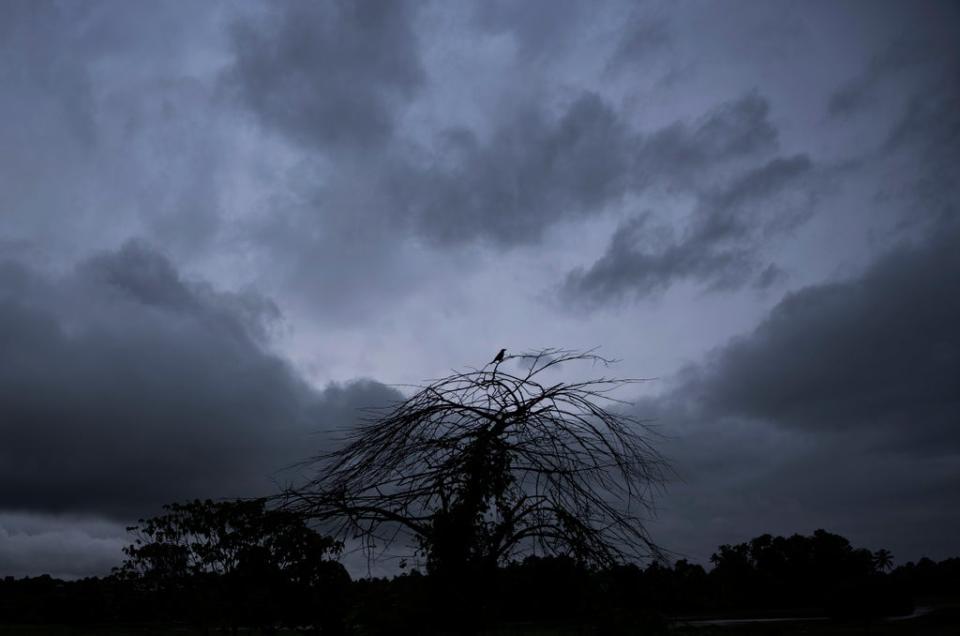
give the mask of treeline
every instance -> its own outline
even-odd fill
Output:
[[[720,546],[709,570],[681,559],[672,564],[629,565],[593,572],[564,557],[532,557],[496,570],[468,591],[475,609],[471,616],[449,614],[438,600],[450,596],[439,579],[416,571],[389,579],[350,579],[339,562],[319,557],[307,572],[299,559],[276,561],[260,543],[244,557],[245,548],[234,545],[236,562],[215,573],[169,555],[177,537],[162,535],[166,570],[132,573],[128,568],[109,577],[64,582],[47,576],[0,580],[0,620],[9,624],[179,624],[207,628],[308,628],[324,633],[390,633],[441,630],[452,622],[498,624],[606,624],[612,630],[654,624],[668,616],[723,615],[827,614],[842,618],[910,613],[917,598],[960,596],[960,559],[952,558],[936,563],[928,559],[891,568],[891,554],[855,549],[845,538],[820,530],[810,536],[773,537],[765,535],[743,544]],[[220,559],[226,554],[207,538],[206,548]],[[158,545],[146,542],[133,549],[151,551]]]
[[[884,617],[911,614],[917,602],[960,601],[960,557],[937,562],[924,558],[892,569],[889,552],[856,549],[842,536],[819,530],[811,536],[774,537],[765,535],[743,544],[719,547],[710,570],[682,559],[671,564],[627,565],[598,571],[582,568],[572,558],[532,557],[499,569],[486,583],[492,593],[485,595],[469,590],[480,606],[477,613],[497,624],[586,624],[605,627],[612,633],[636,633],[636,628],[654,628],[674,618],[723,617],[828,616],[840,620]],[[444,597],[434,578],[415,572],[390,579],[364,579],[353,583],[353,609],[367,627],[389,633],[391,625],[424,625],[440,616],[449,624],[451,616],[444,617],[428,599]]]

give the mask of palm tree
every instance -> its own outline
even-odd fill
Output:
[[[873,563],[876,569],[882,572],[891,569],[893,566],[893,556],[887,549],[881,549],[873,552]]]

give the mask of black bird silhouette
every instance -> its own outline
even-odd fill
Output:
[[[504,360],[506,349],[502,348],[491,362],[491,364],[498,364]]]

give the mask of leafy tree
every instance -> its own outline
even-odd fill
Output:
[[[883,549],[879,549],[873,553],[873,563],[877,570],[884,572],[893,568],[893,555],[889,550]]]
[[[721,603],[728,606],[751,607],[819,607],[837,615],[848,614],[865,615],[903,610],[906,597],[901,589],[893,587],[883,580],[876,555],[867,550],[854,548],[846,538],[820,529],[811,536],[793,535],[789,537],[763,535],[748,542],[735,545],[722,545],[712,559],[715,566],[710,575],[717,587]],[[885,549],[882,556],[892,558]]]
[[[323,523],[337,538],[361,540],[369,558],[376,558],[398,544],[423,557],[433,577],[479,580],[498,565],[531,554],[565,556],[585,565],[605,566],[660,554],[643,526],[653,492],[661,483],[665,463],[651,445],[645,423],[626,413],[613,391],[640,380],[603,378],[571,383],[559,381],[550,373],[576,364],[607,365],[612,362],[586,351],[547,350],[498,358],[481,369],[457,372],[419,387],[410,398],[381,411],[348,437],[343,446],[312,459],[316,478],[285,493],[288,508]],[[520,372],[505,371],[504,362],[520,362]]]
[[[279,620],[296,624],[336,623],[329,611],[349,584],[349,578],[342,566],[331,559],[340,553],[343,543],[319,534],[304,523],[301,517],[288,511],[267,508],[263,499],[218,502],[198,500],[164,506],[165,514],[139,521],[139,525],[127,529],[135,535],[135,542],[124,549],[127,558],[116,574],[119,578],[138,581],[159,592],[165,591],[176,598],[182,613],[185,605],[193,609],[195,618],[208,621],[218,607],[235,627],[240,623],[270,625]]]
[[[135,534],[135,542],[123,550],[128,557],[121,568],[122,572],[157,577],[171,577],[208,574],[231,574],[265,560],[278,569],[288,572],[297,582],[309,582],[315,575],[316,564],[341,552],[342,544],[332,538],[323,536],[305,525],[300,517],[284,510],[266,509],[266,499],[215,502],[210,500],[164,505],[165,514],[141,521],[127,530]]]

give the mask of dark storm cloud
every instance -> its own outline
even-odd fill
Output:
[[[542,109],[520,110],[512,118],[500,121],[490,137],[483,139],[469,129],[447,129],[435,151],[436,158],[429,167],[400,161],[388,171],[383,189],[394,210],[402,210],[417,233],[441,244],[459,244],[480,239],[501,247],[537,242],[550,225],[572,218],[599,214],[626,195],[655,188],[688,192],[698,180],[707,180],[744,160],[770,152],[776,145],[777,132],[768,120],[769,104],[755,92],[717,107],[692,124],[678,122],[646,135],[634,130],[627,120],[599,95],[588,92],[580,95],[553,118]]]
[[[856,281],[815,286],[788,295],[750,336],[723,349],[708,369],[708,383],[699,392],[707,409],[732,415],[767,420],[803,430],[868,430],[872,436],[892,435],[899,451],[918,449],[949,453],[960,452],[960,331],[960,252],[956,248],[960,232],[950,230],[921,247],[904,248],[884,257]]]
[[[554,119],[539,109],[519,112],[512,118],[500,123],[489,139],[483,140],[466,128],[445,131],[437,160],[427,169],[407,163],[396,165],[385,186],[388,198],[405,210],[417,232],[439,243],[456,244],[480,239],[504,246],[535,242],[549,225],[573,216],[595,213],[624,194],[631,185],[634,147],[639,141],[619,115],[597,94],[584,93]]]
[[[606,102],[594,94],[585,92],[555,115],[542,108],[526,109],[503,121],[485,138],[466,128],[444,130],[422,163],[395,148],[383,157],[356,165],[344,158],[319,189],[312,174],[301,187],[311,195],[251,227],[258,246],[268,245],[272,265],[284,261],[304,301],[324,301],[323,318],[340,317],[355,321],[358,314],[380,311],[384,299],[408,288],[422,278],[422,249],[411,255],[406,238],[438,247],[457,247],[479,242],[501,249],[536,243],[548,227],[559,221],[598,213],[630,189],[634,134]]]
[[[806,208],[790,201],[790,195],[797,193],[813,170],[812,162],[804,154],[788,158],[778,158],[741,175],[717,191],[703,193],[687,225],[677,237],[672,226],[659,224],[650,213],[633,218],[621,224],[613,235],[604,255],[587,269],[579,268],[569,273],[561,289],[561,294],[568,299],[595,305],[631,297],[641,298],[663,291],[677,281],[692,280],[711,289],[727,289],[740,287],[752,281],[763,287],[771,281],[770,264],[765,269],[759,256],[765,240],[799,224],[808,212]]]
[[[899,163],[894,167],[900,174],[899,185],[882,183],[879,189],[880,196],[904,202],[901,227],[919,227],[928,229],[960,218],[960,181],[956,177],[956,167],[960,161],[960,62],[956,62],[949,75],[933,89],[914,94],[909,100],[902,116],[895,124],[878,154],[880,158],[894,157]]]
[[[255,295],[218,292],[206,285],[185,281],[166,258],[145,246],[133,242],[116,252],[95,256],[62,278],[51,278],[9,261],[0,268],[0,428],[4,442],[0,449],[0,510],[71,511],[125,517],[152,512],[162,503],[185,498],[245,496],[271,491],[271,479],[285,480],[278,471],[311,454],[322,441],[310,432],[348,425],[357,417],[356,408],[381,404],[396,397],[396,392],[374,382],[358,382],[317,392],[304,383],[286,362],[268,352],[264,339],[277,315],[271,303]]]
[[[905,231],[929,229],[957,218],[960,193],[954,167],[960,159],[960,42],[955,36],[959,16],[958,5],[949,3],[920,3],[909,7],[911,12],[919,7],[923,15],[897,16],[897,37],[876,52],[865,65],[864,69],[832,95],[827,109],[837,127],[874,126],[870,147],[859,160],[864,168],[877,176],[875,204],[892,204],[896,209],[897,222],[891,232],[894,241]],[[885,9],[902,12],[907,7],[893,4]]]
[[[235,64],[228,74],[229,84],[236,89],[241,101],[266,124],[277,129],[294,142],[316,147],[336,146],[342,148],[383,143],[392,135],[397,112],[425,81],[412,22],[416,9],[416,3],[374,0],[317,3],[298,0],[291,2],[267,4],[264,14],[246,17],[235,24],[233,30]]]
[[[764,97],[755,92],[750,92],[735,100],[720,104],[694,123],[677,122],[651,134],[640,149],[640,171],[644,175],[646,184],[662,184],[667,188],[697,189],[702,179],[717,171],[728,169],[728,163],[764,156],[777,148],[778,131],[770,120],[770,104]]]
[[[294,188],[303,188],[296,210],[270,215],[268,230],[254,222],[255,244],[284,263],[280,267],[317,298],[338,296],[337,312],[351,315],[368,304],[354,300],[361,281],[386,281],[385,291],[404,288],[410,284],[393,278],[383,265],[405,259],[405,238],[424,239],[433,247],[458,247],[475,243],[498,249],[537,245],[548,229],[559,223],[601,215],[633,196],[653,193],[718,197],[723,181],[768,159],[776,149],[778,133],[770,119],[770,103],[756,91],[716,105],[699,118],[642,132],[628,113],[600,94],[588,90],[559,103],[537,90],[501,104],[485,126],[456,126],[420,132],[421,137],[394,128],[395,117],[417,96],[423,82],[411,8],[398,4],[377,23],[379,38],[353,24],[353,14],[345,8],[313,10],[317,15],[303,15],[304,5],[294,4],[272,9],[259,22],[251,18],[236,28],[234,65],[228,74],[242,101],[266,124],[313,148],[336,143],[339,150],[360,149],[360,153],[340,152],[330,174],[311,174]],[[662,271],[635,284],[635,290],[656,291],[675,280],[710,271],[712,288],[735,287],[754,274],[758,267],[750,248],[712,245],[711,253],[700,259],[693,253],[721,221],[695,229],[702,237],[688,238],[654,258],[653,268]],[[476,8],[475,23],[485,30],[511,32],[519,45],[517,58],[530,62],[547,43],[567,39],[567,31],[579,33],[576,4],[552,8],[545,23],[539,11],[494,4]],[[357,265],[346,269],[329,267],[342,253],[362,255]],[[574,295],[614,297],[622,291],[596,293],[595,275]],[[613,242],[618,246],[635,234],[635,226],[625,226]],[[722,212],[735,204],[706,200],[700,206]],[[331,36],[325,26],[346,21],[345,35]],[[631,30],[643,30],[648,18],[632,14]],[[353,41],[363,42],[363,55],[348,55]],[[772,280],[769,267],[757,284]],[[371,142],[378,143],[376,157],[369,153]],[[670,218],[650,220],[666,227]],[[614,269],[637,269],[636,263]],[[345,114],[361,118],[343,122]],[[383,66],[386,59],[399,68]]]
[[[556,109],[541,94],[505,104],[488,131],[456,126],[427,133],[433,137],[423,145],[395,131],[396,118],[425,84],[411,5],[390,3],[382,12],[372,5],[290,4],[271,7],[264,16],[244,18],[234,29],[235,60],[227,75],[241,102],[267,125],[310,147],[369,150],[371,142],[378,144],[379,156],[338,154],[336,172],[307,200],[329,202],[321,212],[296,214],[292,224],[302,236],[304,224],[351,225],[337,217],[362,216],[366,228],[379,217],[391,226],[443,246],[478,241],[505,247],[536,243],[548,227],[564,220],[600,213],[626,195],[654,187],[687,190],[708,172],[727,167],[725,163],[768,152],[776,145],[777,133],[768,118],[768,103],[756,93],[719,105],[694,123],[679,122],[644,135],[603,97],[588,90]],[[482,29],[513,32],[519,44],[518,59],[536,57],[536,52],[577,26],[578,4],[564,5],[543,12],[531,6],[486,4],[476,9],[476,22]],[[345,197],[344,187],[352,191],[359,174],[373,186]]]
[[[827,105],[828,114],[843,121],[898,102],[901,97],[910,95],[919,88],[920,92],[935,91],[939,85],[956,81],[959,48],[956,36],[956,28],[960,18],[960,9],[956,3],[930,2],[917,2],[904,4],[893,3],[877,6],[879,16],[896,26],[887,41],[880,44],[864,63],[861,71],[837,88],[830,96]]]
[[[916,558],[925,552],[945,557],[960,548],[960,400],[960,252],[956,251],[960,229],[947,226],[926,242],[895,249],[854,280],[811,286],[786,297],[754,331],[717,350],[706,362],[686,369],[671,392],[638,405],[643,416],[656,418],[667,434],[666,452],[672,456],[686,483],[677,484],[664,512],[663,527],[679,533],[675,540],[704,557],[704,537],[736,542],[765,531],[789,531],[823,526],[855,534],[863,541],[907,551],[902,557]],[[698,531],[683,527],[684,516],[704,524]]]
[[[896,73],[929,61],[933,52],[922,42],[901,40],[892,44],[883,51],[873,56],[863,72],[846,83],[831,95],[828,105],[828,113],[835,117],[846,117],[877,102],[877,93],[883,83],[893,79]]]

